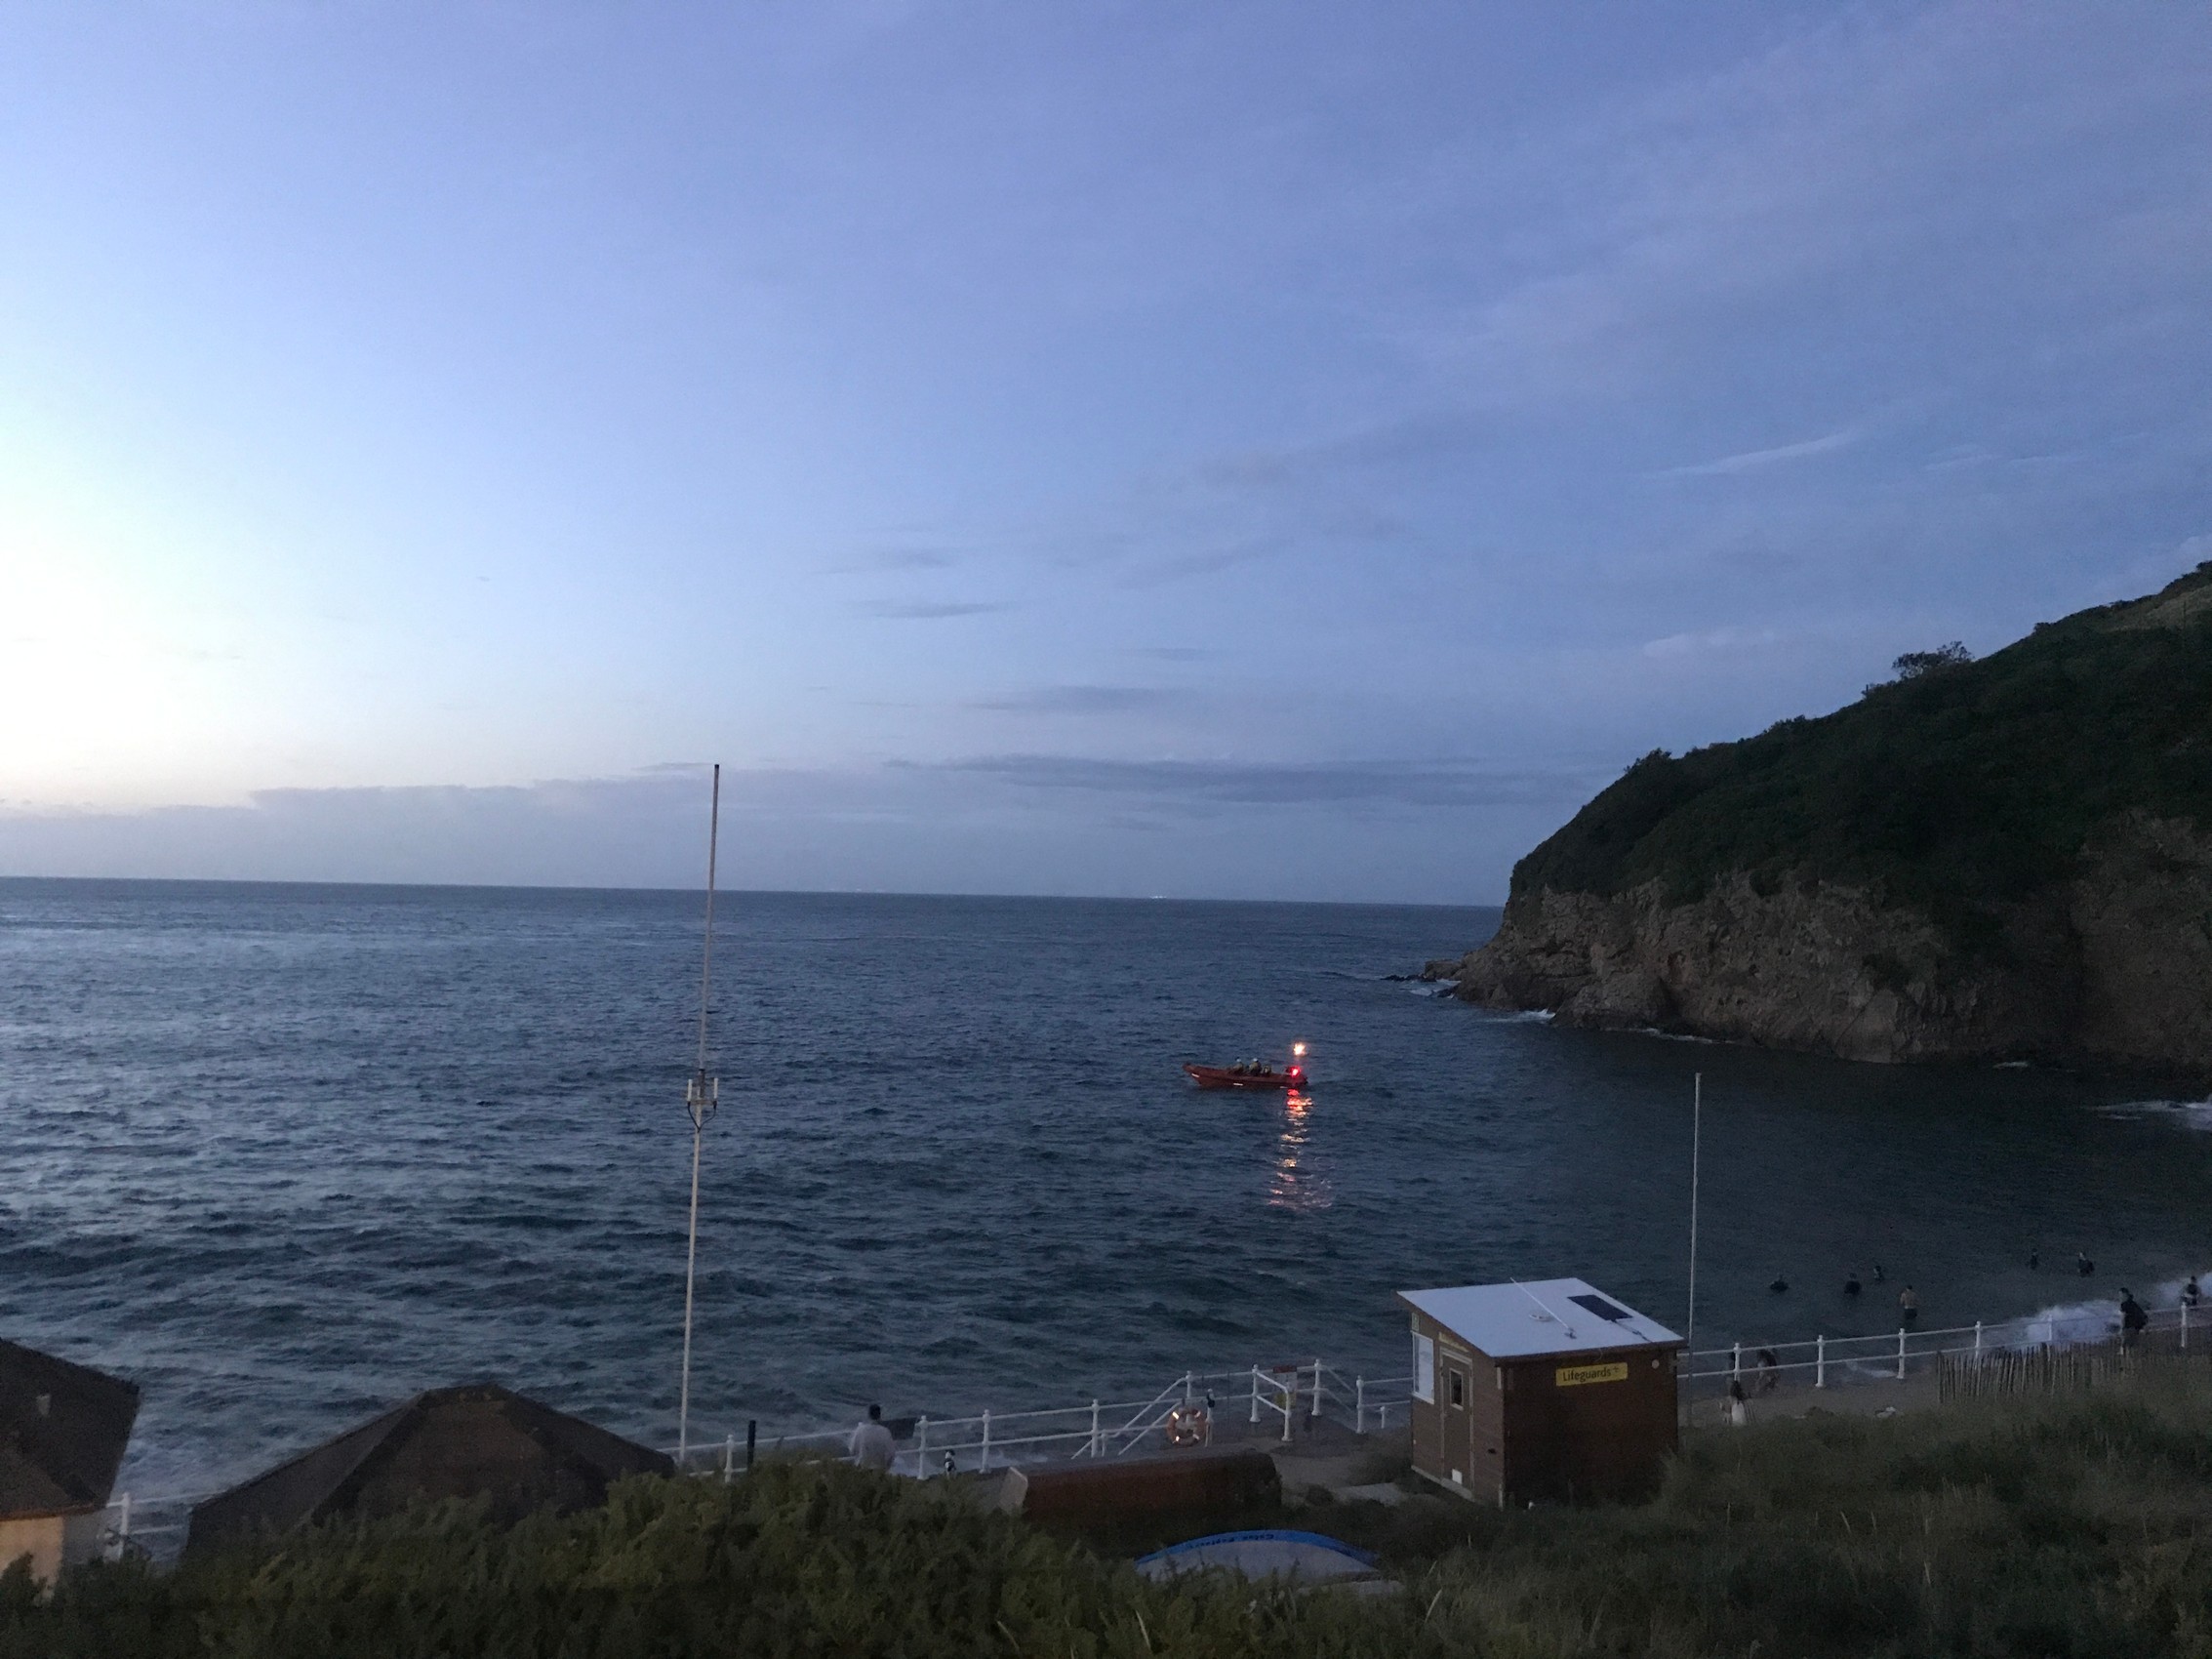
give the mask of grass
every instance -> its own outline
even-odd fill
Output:
[[[964,1504],[949,1482],[921,1486],[837,1468],[772,1466],[730,1488],[706,1481],[627,1483],[603,1512],[500,1530],[454,1507],[374,1526],[328,1528],[161,1576],[140,1565],[84,1569],[42,1601],[20,1574],[0,1590],[0,1654],[74,1659],[406,1656],[883,1655],[1227,1656],[1570,1655],[2212,1655],[2212,1367],[2197,1361],[2089,1395],[2028,1404],[1978,1403],[1885,1420],[1821,1417],[1696,1436],[1649,1506],[1497,1513],[1447,1497],[1308,1509],[1296,1519],[1379,1551],[1406,1593],[1377,1599],[1225,1583],[1150,1586],[1122,1561]]]

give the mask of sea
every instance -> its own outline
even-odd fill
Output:
[[[693,1437],[849,1424],[867,1402],[939,1416],[1148,1396],[1175,1374],[1325,1357],[1348,1376],[1407,1371],[1400,1288],[1578,1275],[1679,1331],[1687,1315],[1694,1098],[1699,1098],[1698,1345],[1877,1332],[1895,1325],[1893,1305],[1840,1293],[1852,1270],[1916,1288],[1927,1326],[1998,1319],[2164,1286],[2212,1263],[2212,1108],[2130,1078],[2025,1069],[1878,1068],[1634,1033],[1595,1033],[1468,1008],[1409,975],[1488,937],[1498,912],[1477,909],[740,893],[719,899],[707,1042],[721,1105],[701,1142]],[[655,1445],[675,1440],[693,1133],[682,1100],[698,1035],[703,901],[686,893],[0,880],[0,1334],[139,1382],[143,1403],[121,1485],[150,1496],[221,1488],[423,1389],[489,1376]],[[1304,1097],[1197,1092],[1179,1064],[1282,1057],[1308,1043]]]

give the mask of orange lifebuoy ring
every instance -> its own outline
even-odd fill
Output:
[[[1210,1441],[1210,1418],[1205,1406],[1195,1402],[1186,1402],[1173,1407],[1166,1417],[1164,1425],[1170,1446],[1185,1447],[1204,1445]]]

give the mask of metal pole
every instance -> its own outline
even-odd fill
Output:
[[[748,1419],[746,1442],[746,1467],[749,1474],[754,1465],[757,1435],[757,1420]]]
[[[1814,1386],[1818,1389],[1825,1388],[1825,1336],[1821,1336],[1816,1339],[1816,1377]]]
[[[734,1477],[735,1455],[735,1438],[734,1432],[726,1435],[725,1457],[723,1476],[723,1484],[729,1484]]]
[[[718,842],[719,763],[712,770],[709,849],[697,1062],[686,1095],[687,1110],[694,1126],[683,1341],[679,1393],[679,1444],[676,1462],[680,1472],[688,1451],[689,1376],[693,1334],[700,1173],[704,1128],[712,1115],[718,1097],[718,1080],[706,1078],[707,1040],[714,895]]]
[[[127,1548],[130,1539],[132,1513],[132,1495],[127,1491],[122,1494],[119,1532],[120,1542]]]
[[[1363,1436],[1366,1432],[1364,1395],[1364,1377],[1355,1377],[1355,1407],[1356,1433]]]
[[[1977,1319],[1975,1326],[1975,1336],[1973,1353],[1975,1360],[1978,1364],[1982,1356],[1984,1328],[1983,1321]]]
[[[1741,1343],[1732,1343],[1731,1356],[1731,1374],[1732,1379],[1741,1377]]]
[[[1103,1455],[1101,1436],[1100,1401],[1095,1397],[1091,1404],[1091,1428],[1089,1447],[1089,1453],[1094,1459]]]
[[[925,1480],[931,1477],[927,1459],[927,1441],[928,1420],[925,1413],[917,1419],[917,1464],[918,1477]]]
[[[1689,1253],[1688,1298],[1684,1352],[1685,1367],[1690,1383],[1689,1396],[1685,1403],[1687,1412],[1694,1415],[1695,1390],[1695,1323],[1698,1246],[1699,1186],[1702,1126],[1702,1072],[1696,1072],[1693,1081],[1693,1134]]]
[[[1901,1326],[1898,1335],[1897,1380],[1904,1381],[1906,1374],[1906,1354],[1907,1330]]]
[[[990,1412],[986,1407],[982,1414],[981,1443],[978,1468],[980,1472],[986,1471],[990,1445]]]
[[[1251,1369],[1251,1401],[1249,1422],[1253,1425],[1257,1425],[1260,1419],[1260,1374],[1256,1363]]]
[[[1309,1421],[1317,1421],[1321,1415],[1323,1383],[1322,1373],[1323,1361],[1317,1356],[1313,1366],[1313,1384]]]

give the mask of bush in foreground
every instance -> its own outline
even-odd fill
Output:
[[[1701,1436],[1674,1468],[1659,1500],[1641,1509],[1543,1510],[1504,1516],[1444,1497],[1325,1510],[1324,1528],[1379,1549],[1407,1587],[1402,1596],[1293,1595],[1232,1582],[1158,1587],[1073,1543],[965,1506],[948,1483],[918,1486],[832,1467],[769,1466],[742,1483],[630,1481],[600,1512],[500,1530],[454,1507],[367,1527],[332,1527],[161,1576],[140,1566],[89,1569],[40,1602],[20,1577],[0,1592],[0,1655],[61,1659],[354,1659],[832,1655],[1266,1656],[1680,1654],[2212,1655],[2212,1369],[2180,1367],[2131,1387],[2049,1404],[1948,1410],[1882,1422],[1831,1417]]]

